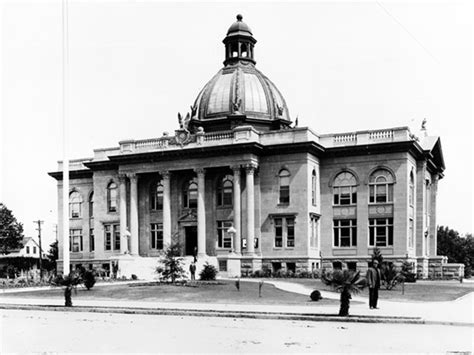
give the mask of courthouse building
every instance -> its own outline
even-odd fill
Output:
[[[424,124],[417,137],[406,127],[387,128],[338,134],[319,134],[309,127],[298,127],[290,115],[286,101],[273,82],[257,69],[254,54],[255,38],[239,14],[223,41],[225,48],[224,66],[201,90],[187,115],[180,116],[176,131],[156,138],[120,141],[116,148],[95,149],[93,158],[70,161],[69,211],[62,211],[62,165],[60,161],[57,172],[50,173],[58,182],[59,221],[68,212],[70,219],[69,241],[71,266],[117,268],[122,274],[135,273],[140,277],[156,266],[161,251],[172,242],[180,242],[183,256],[197,254],[198,264],[208,260],[219,268],[221,275],[234,276],[249,270],[273,270],[310,271],[321,267],[365,270],[375,247],[379,248],[387,261],[409,261],[414,265],[420,277],[427,277],[431,266],[447,262],[444,257],[436,256],[436,205],[437,187],[445,169],[439,137],[427,136]],[[60,229],[59,266],[62,262],[62,245],[66,232]]]

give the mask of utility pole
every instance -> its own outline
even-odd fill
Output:
[[[41,233],[41,225],[45,222],[41,220],[36,220],[38,221],[34,221],[35,224],[36,222],[38,226],[37,231],[38,229],[39,248],[39,262],[40,274],[40,278],[41,280],[43,276],[42,263],[42,252]]]

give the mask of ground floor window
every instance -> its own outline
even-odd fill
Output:
[[[219,271],[221,271],[226,272],[227,270],[227,260],[218,260]]]
[[[151,235],[151,242],[150,240],[151,249],[159,249],[159,250],[163,249],[163,224],[161,223],[151,223],[151,229],[150,227]]]
[[[357,262],[347,262],[347,266],[348,270],[352,271],[356,271],[357,267]]]
[[[342,262],[338,261],[336,261],[332,263],[333,265],[333,269],[336,270],[342,270]]]
[[[120,250],[120,226],[117,224],[106,224],[104,226],[104,230],[105,234],[104,236],[105,250],[116,250]]]
[[[334,225],[333,229],[334,237],[334,242],[333,240],[334,247],[353,247],[357,246],[357,224],[355,219],[348,220],[334,220]]]
[[[413,248],[414,246],[414,220],[415,219],[411,218],[409,220],[409,248]]]
[[[275,230],[274,247],[283,247],[283,245],[291,248],[295,246],[295,217],[287,217],[285,218],[275,218],[274,221]]]
[[[393,218],[380,218],[376,219],[369,219],[369,246],[380,247],[393,246]]]
[[[318,247],[318,224],[319,218],[317,217],[312,216],[311,219],[311,226],[310,224],[311,231],[310,246],[313,247],[313,248]]]
[[[217,221],[217,244],[218,248],[232,249],[232,236],[228,234],[228,230],[232,225],[232,221]]]
[[[70,229],[70,251],[75,252],[79,252],[83,250],[82,247],[82,229]]]
[[[95,246],[94,229],[92,228],[90,228],[89,235],[89,244],[90,252],[93,252],[95,250]]]

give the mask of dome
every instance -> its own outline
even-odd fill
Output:
[[[192,107],[191,118],[191,127],[202,127],[207,131],[214,131],[230,129],[238,125],[251,125],[260,130],[266,130],[288,128],[291,123],[289,112],[285,100],[274,84],[255,67],[254,52],[254,46],[257,42],[254,38],[249,27],[242,20],[242,15],[237,15],[237,21],[231,25],[223,42],[226,48],[224,66],[203,88],[196,99]]]
[[[244,35],[248,35],[252,36],[252,33],[250,28],[247,24],[242,21],[243,18],[241,14],[237,15],[237,21],[232,24],[229,28],[227,32],[227,36],[237,35],[239,34]]]
[[[274,84],[251,63],[237,63],[236,65],[224,67],[207,83],[198,96],[194,104],[196,115],[194,118],[200,120],[223,119],[233,115],[245,115],[247,118],[269,120],[277,119],[290,120],[288,109],[285,100]]]

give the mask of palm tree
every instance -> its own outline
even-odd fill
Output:
[[[321,278],[324,283],[332,287],[337,291],[341,293],[340,300],[340,305],[339,316],[349,316],[349,310],[351,295],[359,293],[366,285],[366,279],[360,277],[360,271],[352,271],[347,269],[345,270],[333,270],[332,272],[322,273]]]

